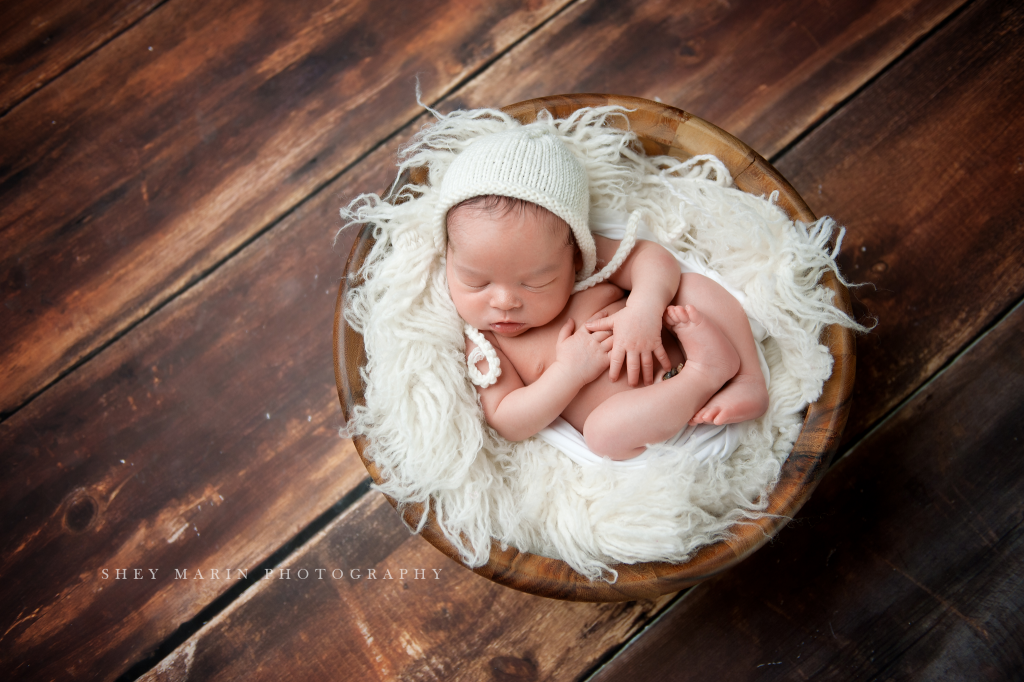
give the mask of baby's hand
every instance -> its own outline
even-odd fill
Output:
[[[556,348],[556,363],[563,365],[572,374],[581,387],[595,380],[609,365],[609,353],[613,344],[612,333],[607,331],[590,332],[584,325],[576,330],[574,320],[570,317],[560,330]]]
[[[611,315],[601,313],[587,321],[586,326],[590,331],[609,330],[613,332],[613,345],[609,365],[609,378],[614,382],[619,378],[622,366],[625,361],[629,386],[637,386],[641,372],[646,385],[652,385],[654,378],[654,359],[657,359],[666,372],[671,369],[671,364],[662,342],[662,315],[638,308],[630,308],[628,305]]]

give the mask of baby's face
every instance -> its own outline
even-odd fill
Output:
[[[511,210],[503,214],[472,206],[459,207],[448,214],[448,245],[446,266],[449,292],[461,317],[477,329],[491,331],[501,336],[513,337],[552,321],[566,306],[575,282],[574,247],[566,243],[566,225],[545,209],[531,205],[524,210]]]

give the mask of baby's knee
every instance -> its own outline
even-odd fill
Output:
[[[584,425],[583,436],[588,448],[594,453],[600,456],[610,456],[609,452],[611,444],[607,433],[595,419],[588,418]]]
[[[602,457],[608,457],[613,460],[624,460],[632,458],[642,453],[646,447],[635,447],[630,444],[623,428],[618,428],[613,424],[613,420],[598,418],[592,413],[584,425],[583,436],[588,448],[595,454]]]

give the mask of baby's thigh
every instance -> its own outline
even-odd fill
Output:
[[[588,416],[581,430],[588,446],[594,453],[617,460],[635,456],[644,450],[646,444],[661,442],[677,434],[708,396],[704,395],[701,399],[688,400],[679,390],[683,384],[664,381],[650,386],[640,387],[613,395],[596,407]]]

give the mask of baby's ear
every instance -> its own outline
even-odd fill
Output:
[[[573,259],[574,269],[577,273],[581,271],[583,267],[583,256],[581,251],[578,245],[575,244],[573,245],[574,253]]]

